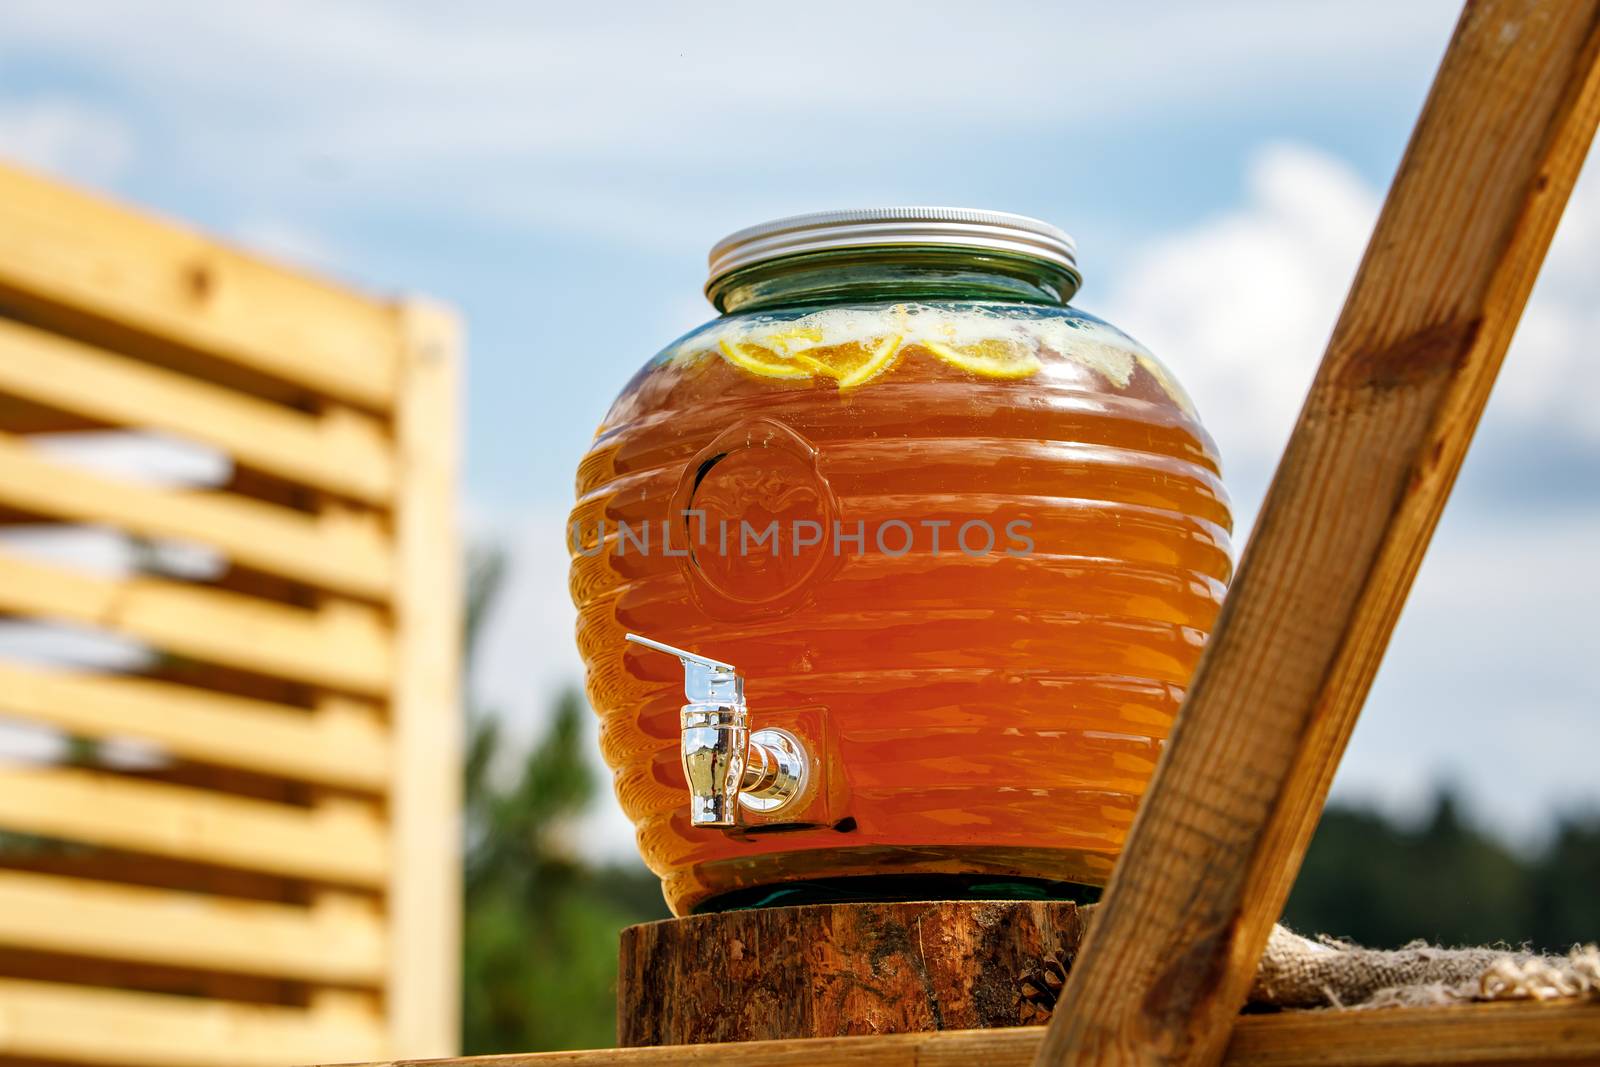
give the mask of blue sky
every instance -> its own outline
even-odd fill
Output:
[[[950,203],[1038,214],[1076,234],[1087,281],[1079,302],[1145,340],[1189,386],[1224,450],[1227,477],[1247,525],[1315,364],[1456,14],[1449,2],[1021,4],[849,3],[687,5],[373,2],[240,4],[147,0],[135,20],[120,3],[9,1],[0,11],[0,153],[183,218],[261,251],[378,291],[422,290],[460,306],[471,329],[465,509],[474,534],[510,544],[518,567],[482,658],[479,688],[525,731],[538,725],[552,687],[575,675],[560,533],[576,462],[613,393],[656,348],[710,315],[699,293],[707,247],[725,232],[768,217],[821,208],[889,203]],[[1536,831],[1554,807],[1600,803],[1592,772],[1600,685],[1585,668],[1599,650],[1587,609],[1600,595],[1592,559],[1600,529],[1600,373],[1593,366],[1600,200],[1584,182],[1336,789],[1407,810],[1442,777],[1462,781],[1483,815],[1513,834]],[[608,812],[592,837],[606,851],[627,852],[626,829]]]

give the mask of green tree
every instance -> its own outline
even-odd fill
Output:
[[[1531,880],[1531,914],[1530,935],[1534,942],[1550,950],[1561,951],[1578,942],[1589,942],[1600,939],[1600,868],[1600,812],[1585,816],[1569,815],[1559,820],[1551,845],[1535,863]]]
[[[1371,810],[1334,806],[1324,814],[1286,909],[1285,922],[1299,931],[1333,934],[1372,947],[1397,947],[1419,937],[1446,945],[1526,943],[1548,951],[1600,936],[1600,916],[1592,889],[1600,869],[1600,825],[1566,821],[1551,850],[1529,861],[1467,820],[1453,791],[1443,788],[1436,797],[1431,815],[1418,827],[1399,826]]]

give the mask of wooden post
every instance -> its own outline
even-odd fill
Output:
[[[460,705],[461,555],[455,523],[459,328],[449,313],[431,305],[409,302],[401,306],[403,349],[395,425],[400,476],[395,512],[398,565],[395,601],[397,639],[395,680],[392,701],[395,785],[391,792],[394,855],[389,890],[392,945],[388,986],[391,1045],[397,1055],[416,1057],[453,1055],[459,1042],[460,918],[461,909],[460,772],[462,718]]]
[[[1463,456],[1600,116],[1600,0],[1473,0],[1458,25],[1186,702],[1036,1063],[1216,1063],[1222,1058],[1255,965],[1292,884],[1336,767]]]
[[[618,990],[618,1044],[643,1046],[1009,1027],[1045,1021],[1083,933],[1079,908],[1068,901],[966,902],[944,901],[778,907],[673,919],[631,927],[623,932]]]

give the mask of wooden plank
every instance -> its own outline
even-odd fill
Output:
[[[287,677],[375,696],[387,693],[393,660],[390,634],[375,612],[306,610],[237,594],[164,580],[141,578],[113,579],[90,576],[0,552],[0,611],[46,618],[117,631],[172,652],[243,669]]]
[[[1241,1017],[1222,1062],[1229,1067],[1421,1067],[1595,1063],[1600,1060],[1600,1003],[1567,1001],[1556,1003],[1509,1003],[1362,1012],[1299,1012]],[[713,1064],[723,1067],[813,1067],[818,1064],[859,1067],[1024,1067],[1031,1063],[1045,1033],[1044,1026],[1002,1029],[545,1053],[424,1061],[454,1067],[661,1067]],[[1550,1049],[1535,1061],[1529,1049]]]
[[[160,1067],[276,1067],[315,1060],[346,1061],[385,1054],[381,1028],[289,1007],[222,1002],[197,998],[0,978],[0,1054],[66,1063]]]
[[[75,310],[92,319],[110,320],[257,371],[383,411],[395,397],[397,363],[394,324],[384,304],[250,257],[192,232],[6,165],[0,168],[0,292],[9,303]]]
[[[118,774],[62,767],[0,766],[0,828],[217,865],[371,887],[383,887],[389,874],[390,845],[382,822],[348,809],[321,811],[132,778]]]
[[[310,710],[137,677],[43,671],[0,662],[0,715],[14,715],[46,723],[75,735],[96,738],[134,738],[151,742],[182,758],[345,788],[381,792],[388,788],[391,763],[388,735],[377,715],[353,702]]]
[[[379,985],[386,970],[384,931],[376,915],[356,909],[310,908],[0,869],[0,944],[42,951],[297,979],[365,985]]]
[[[1472,0],[1457,28],[1172,736],[1036,1062],[1042,1065],[1126,1062],[1207,1064],[1219,1061],[1272,924],[1281,911],[1338,763],[1600,117],[1600,0]],[[1526,1049],[1530,1057],[1558,1051],[1544,1042]]]
[[[460,855],[461,666],[461,553],[456,526],[460,333],[456,320],[440,308],[411,302],[398,309],[406,342],[396,425],[401,474],[395,514],[399,567],[395,597],[397,670],[392,697],[395,781],[390,796],[395,849],[389,896],[393,926],[389,1002],[392,1048],[404,1055],[447,1055],[459,1042],[461,869],[454,859]]]
[[[0,391],[38,405],[113,426],[164,431],[218,448],[243,464],[295,482],[372,503],[387,504],[394,487],[394,456],[382,421],[344,407],[331,416],[311,415],[214,384],[63,338],[22,324],[0,319]],[[60,426],[40,425],[41,429],[72,428],[70,421]]]
[[[394,572],[390,542],[368,523],[316,516],[227,493],[150,487],[119,481],[47,458],[21,438],[0,432],[0,503],[62,521],[111,525],[141,536],[184,540],[216,548],[240,564],[328,588],[379,599],[388,596]]]
[[[1239,1018],[1223,1062],[1241,1067],[1287,1067],[1337,1064],[1343,1067],[1441,1067],[1477,1064],[1518,1065],[1600,1062],[1600,1003],[1572,1000],[1557,1002],[1506,1002],[1423,1009],[1400,1009],[1351,1012],[1317,1011]]]

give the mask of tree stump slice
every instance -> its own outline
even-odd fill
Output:
[[[1056,901],[945,901],[834,904],[768,908],[680,918],[629,927],[622,932],[618,994],[618,1040],[625,1047],[1009,1027],[1045,1023],[1083,934],[1083,915],[1075,904]]]

